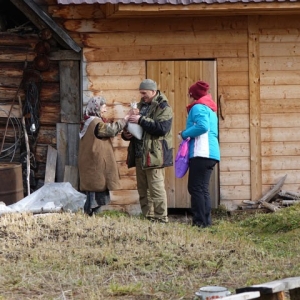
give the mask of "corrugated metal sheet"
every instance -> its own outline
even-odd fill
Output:
[[[60,4],[65,4],[63,5],[72,4],[96,4],[94,3],[102,4],[109,3],[116,4],[120,3],[125,4],[130,4],[128,3],[135,4],[140,4],[144,3],[149,4],[166,4],[181,5],[196,4],[203,3],[207,4],[220,3],[220,4],[225,3],[237,3],[239,2],[244,3],[248,3],[252,2],[256,3],[265,2],[265,3],[272,2],[297,2],[297,0],[242,0],[57,0],[59,5]]]

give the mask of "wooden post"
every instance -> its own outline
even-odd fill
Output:
[[[250,129],[250,151],[251,181],[251,200],[257,200],[262,191],[262,177],[261,154],[261,122],[260,99],[260,67],[259,63],[260,59],[259,54],[259,16],[248,16],[248,53],[249,75],[249,105],[250,109],[249,113]]]
[[[27,152],[26,159],[26,175],[27,191],[27,195],[30,195],[30,150],[28,136],[26,128],[25,119],[23,115],[22,108],[22,104],[20,96],[18,96],[19,105],[20,113],[22,117],[21,119],[23,128],[25,141],[26,147],[26,154]]]

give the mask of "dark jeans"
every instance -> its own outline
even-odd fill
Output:
[[[216,160],[206,158],[198,157],[190,159],[189,166],[188,189],[191,196],[191,208],[193,225],[200,227],[206,227],[211,225],[211,201],[209,191],[209,183],[210,179],[213,169],[217,162]]]

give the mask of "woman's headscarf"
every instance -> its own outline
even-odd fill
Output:
[[[98,96],[90,98],[88,102],[84,112],[83,119],[81,122],[80,131],[80,138],[82,138],[86,132],[88,126],[92,120],[96,117],[102,118],[100,112],[100,107],[105,104],[106,104],[106,99],[102,96]],[[106,121],[104,120],[103,120],[104,122]]]
[[[91,117],[89,116],[94,116],[101,117],[100,112],[100,106],[106,104],[106,99],[102,96],[98,96],[90,98],[87,104],[84,114],[84,119]]]

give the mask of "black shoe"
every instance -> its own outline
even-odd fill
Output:
[[[208,227],[200,223],[192,223],[192,226],[195,227],[201,228],[205,228]]]
[[[147,219],[151,222],[164,223],[168,223],[168,220],[166,219],[162,219],[151,217],[147,217]]]
[[[169,221],[165,219],[156,219],[157,222],[166,224],[170,222]]]

